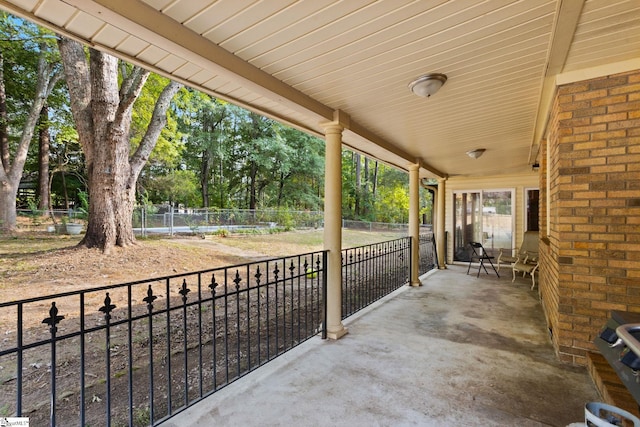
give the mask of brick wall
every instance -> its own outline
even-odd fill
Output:
[[[548,145],[546,141],[543,141],[540,154],[541,158],[540,165],[540,195],[539,199],[540,221],[539,228],[541,240],[539,246],[540,264],[545,268],[540,268],[539,273],[539,290],[543,308],[547,321],[547,328],[552,331],[551,337],[555,348],[559,348],[558,335],[553,332],[559,330],[558,315],[559,306],[558,283],[558,265],[551,249],[548,229],[547,216],[547,173],[548,168],[547,157]],[[555,130],[554,122],[551,122],[551,128]]]
[[[567,85],[559,87],[552,112],[547,143],[549,161],[541,165],[541,170],[548,182],[541,183],[541,200],[549,196],[550,221],[546,224],[547,212],[541,211],[542,237],[540,293],[556,350],[561,360],[577,364],[586,364],[586,351],[595,349],[592,341],[612,310],[640,311],[640,71],[631,72]]]

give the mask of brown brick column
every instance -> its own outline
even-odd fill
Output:
[[[543,149],[550,161],[540,165],[546,180],[540,198],[549,197],[550,218],[546,225],[546,212],[541,212],[542,228],[540,293],[557,352],[561,360],[584,365],[586,352],[595,348],[592,341],[612,310],[640,311],[640,71],[636,71],[567,85],[559,87],[551,117],[547,144]]]

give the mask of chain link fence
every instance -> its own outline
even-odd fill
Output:
[[[235,232],[253,229],[305,229],[322,228],[324,224],[324,213],[320,211],[301,211],[277,209],[261,209],[257,210],[241,209],[197,209],[174,207],[167,205],[149,205],[136,207],[133,213],[133,227],[136,234],[141,236],[154,235],[199,234]],[[401,223],[389,223],[349,220],[343,219],[342,224],[343,228],[371,232],[406,232],[409,224]],[[39,226],[44,215],[55,217],[54,224],[80,218],[86,219],[86,214],[72,209],[41,212],[34,212],[30,210],[19,210],[18,215],[25,217],[33,217]],[[431,225],[422,225],[422,231],[431,231]],[[52,224],[47,228],[53,228]]]
[[[213,233],[221,231],[235,231],[245,229],[270,228],[288,229],[297,228],[318,228],[323,226],[323,213],[319,211],[262,210],[234,209],[187,209],[168,206],[143,206],[135,209],[133,216],[133,226],[135,231],[141,235],[154,234],[167,234],[172,235],[178,233],[198,234]]]

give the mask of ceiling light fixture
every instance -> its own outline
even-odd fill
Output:
[[[437,73],[431,73],[419,77],[412,81],[408,86],[411,91],[415,94],[422,97],[429,97],[437,92],[444,84],[447,80],[447,76],[443,74]]]
[[[470,158],[477,159],[481,156],[482,156],[486,149],[482,148],[478,148],[480,149],[476,149],[469,151],[466,152],[466,153]]]

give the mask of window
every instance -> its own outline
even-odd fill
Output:
[[[469,242],[480,242],[490,255],[497,256],[499,248],[513,248],[513,227],[514,223],[512,202],[513,198],[513,190],[480,190],[476,191],[458,192],[454,193],[454,261],[469,261]]]

